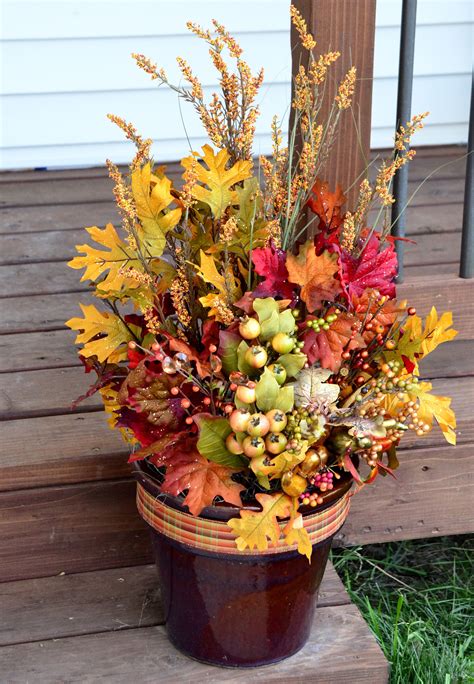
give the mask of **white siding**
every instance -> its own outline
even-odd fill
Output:
[[[206,47],[183,27],[188,17],[206,26],[214,15],[238,37],[253,68],[265,67],[266,77],[260,98],[262,114],[257,128],[256,153],[266,153],[271,148],[268,133],[271,116],[277,112],[284,120],[289,110],[291,63],[288,24],[288,0],[216,0],[212,2],[172,0],[72,0],[46,1],[2,0],[2,90],[1,168],[54,167],[102,164],[107,156],[120,163],[129,160],[132,151],[119,130],[104,117],[109,111],[132,121],[142,133],[155,139],[155,158],[165,161],[177,159],[188,152],[188,135],[194,148],[204,141],[201,127],[188,103],[179,104],[174,94],[153,84],[146,75],[138,70],[130,56],[131,51],[146,53],[178,80],[174,57],[178,54],[188,59],[210,93],[215,86],[216,75],[208,63]],[[471,0],[419,0],[413,111],[431,110],[430,122],[418,138],[418,144],[462,143],[467,137],[473,21]],[[378,0],[372,141],[373,147],[390,146],[395,116],[400,14],[401,0]]]

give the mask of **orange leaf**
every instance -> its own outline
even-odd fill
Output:
[[[317,179],[312,189],[312,195],[307,204],[310,208],[320,219],[320,228],[328,227],[331,231],[335,229],[340,225],[342,217],[341,207],[346,200],[340,185],[337,185],[335,192],[330,192],[328,182],[323,182],[319,179]]]
[[[227,502],[240,508],[242,504],[239,493],[245,488],[231,479],[231,475],[238,471],[234,469],[219,465],[206,459],[196,449],[181,453],[172,462],[167,464],[165,479],[162,486],[162,490],[176,496],[185,490],[189,490],[184,501],[193,515],[199,515],[205,506],[210,506],[216,496],[220,496]]]
[[[301,298],[306,304],[308,310],[312,312],[321,307],[323,300],[333,301],[336,295],[341,292],[341,283],[334,277],[338,271],[337,255],[325,251],[318,257],[312,241],[309,241],[300,247],[299,254],[296,256],[289,254],[286,263],[290,282],[297,284],[301,287]]]

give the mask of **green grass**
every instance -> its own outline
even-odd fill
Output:
[[[460,536],[336,549],[332,553],[332,561],[354,603],[358,606],[376,637],[391,666],[390,684],[461,684],[474,682],[474,591],[473,576],[474,536]]]

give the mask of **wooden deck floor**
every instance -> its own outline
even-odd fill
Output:
[[[2,607],[2,626],[0,630],[0,680],[9,684],[78,682],[84,684],[102,681],[118,684],[140,681],[144,684],[160,682],[170,684],[199,681],[214,683],[255,681],[260,682],[317,682],[321,684],[363,683],[386,684],[388,673],[387,663],[356,607],[352,604],[333,568],[329,565],[322,584],[312,635],[302,651],[285,662],[251,671],[222,669],[198,663],[183,656],[169,644],[162,624],[164,619],[154,567],[147,565],[41,579],[0,584],[0,599]]]
[[[92,301],[86,287],[78,282],[78,274],[65,266],[76,244],[84,242],[83,225],[101,225],[117,218],[109,182],[103,169],[0,174],[0,422],[2,453],[0,461],[0,599],[2,618],[0,633],[0,680],[13,684],[26,682],[103,681],[183,682],[203,678],[210,682],[247,681],[250,673],[219,670],[187,660],[170,646],[164,636],[162,611],[149,549],[148,534],[134,507],[134,487],[119,436],[107,429],[99,401],[94,396],[72,411],[70,402],[87,388],[89,380],[80,367],[73,344],[74,335],[64,327],[64,321],[77,312],[77,303]],[[474,435],[472,408],[474,397],[474,315],[472,305],[472,283],[457,278],[465,169],[464,150],[454,147],[422,151],[412,166],[411,191],[434,169],[449,162],[419,189],[408,215],[409,235],[417,241],[406,249],[407,281],[399,290],[424,314],[434,302],[440,309],[452,307],[461,336],[451,345],[442,347],[423,371],[439,393],[451,395],[458,415],[458,447],[450,450],[436,431],[415,444],[408,439],[400,453],[402,464],[398,481],[380,481],[357,496],[339,541],[359,543],[472,531],[471,508],[474,487],[467,473],[472,472]],[[332,567],[324,580],[315,622],[317,630],[305,649],[287,662],[251,673],[256,682],[301,681],[324,683],[387,682],[387,664],[356,608],[351,603]]]

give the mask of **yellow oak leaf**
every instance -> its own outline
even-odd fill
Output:
[[[418,418],[431,426],[434,418],[440,427],[447,442],[452,445],[456,445],[456,432],[455,434],[456,420],[454,412],[450,407],[451,398],[431,394],[432,384],[428,382],[419,382],[410,390],[409,395],[411,399],[418,399]]]
[[[231,155],[224,149],[215,154],[211,146],[206,144],[202,148],[203,153],[202,157],[206,166],[200,164],[196,164],[195,160],[198,155],[194,152],[192,156],[182,159],[181,163],[184,168],[188,170],[194,169],[198,181],[192,189],[192,197],[206,204],[210,207],[213,216],[217,219],[221,218],[226,208],[232,204],[238,204],[238,195],[230,189],[237,183],[251,177],[252,161],[237,161],[231,168],[225,168]]]
[[[218,272],[214,258],[212,256],[208,256],[205,252],[201,250],[200,255],[200,264],[199,271],[202,278],[208,283],[212,285],[223,295],[227,295],[226,278]]]
[[[241,290],[233,274],[231,267],[227,268],[224,274],[219,273],[213,256],[209,256],[205,252],[201,250],[200,255],[200,267],[197,267],[202,278],[206,282],[214,286],[219,291],[220,299],[228,303],[236,301],[241,297]],[[215,298],[215,294],[212,293],[206,297]],[[205,304],[201,301],[205,307],[210,305]]]
[[[164,212],[175,199],[170,191],[172,183],[164,174],[156,175],[151,173],[151,166],[149,162],[132,172],[131,185],[137,213],[143,230],[143,239],[150,256],[161,256],[166,246],[166,233],[177,225],[181,217],[181,209],[177,208]]]
[[[103,230],[97,226],[85,228],[94,241],[106,249],[99,249],[86,244],[76,246],[76,250],[85,254],[74,258],[67,264],[74,269],[86,269],[80,281],[91,280],[95,282],[103,293],[119,292],[124,285],[128,288],[138,287],[139,283],[125,274],[126,268],[133,268],[142,272],[144,268],[135,253],[125,242],[121,240],[112,224],[108,223]],[[105,273],[105,278],[98,282]]]
[[[335,277],[338,271],[337,255],[325,251],[318,257],[312,240],[301,246],[297,256],[291,254],[287,255],[286,265],[291,283],[295,283],[301,287],[301,298],[306,304],[308,311],[312,312],[321,307],[323,300],[333,301],[336,295],[341,292],[341,284]]]
[[[459,333],[451,327],[453,323],[452,312],[444,312],[439,319],[438,314],[434,305],[426,318],[423,336],[423,341],[421,349],[423,356],[429,354],[438,346],[443,343],[452,340]]]
[[[283,493],[273,495],[265,494],[257,494],[256,499],[262,507],[262,511],[256,512],[248,510],[241,510],[240,517],[229,520],[228,524],[237,536],[236,541],[237,548],[242,551],[246,548],[252,549],[256,547],[260,551],[267,550],[269,543],[276,544],[280,538],[281,534],[278,518],[286,518],[291,514],[292,504],[291,498]]]
[[[387,361],[394,360],[400,360],[405,357],[411,360],[414,364],[414,372],[418,375],[418,361],[431,352],[440,344],[452,340],[458,333],[452,327],[452,312],[444,312],[440,318],[434,306],[426,318],[424,329],[422,319],[417,315],[409,316],[406,321],[403,327],[403,333],[399,335],[396,345],[396,348],[392,351],[385,351],[384,355]]]
[[[73,330],[80,331],[76,338],[76,344],[83,344],[80,354],[85,357],[96,356],[99,362],[111,361],[117,362],[126,358],[127,354],[126,344],[134,338],[131,331],[118,316],[112,313],[99,311],[94,305],[85,305],[79,304],[85,318],[72,318],[65,323]],[[102,336],[95,339],[98,335]]]
[[[285,527],[283,531],[286,543],[290,545],[297,543],[297,548],[299,553],[306,556],[310,562],[311,558],[312,552],[312,547],[309,535],[303,524],[303,516],[300,514],[296,514]]]

